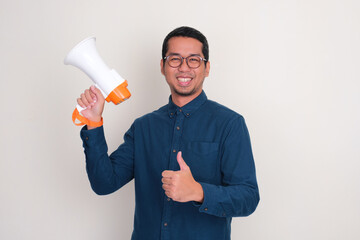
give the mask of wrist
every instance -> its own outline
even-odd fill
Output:
[[[196,183],[195,187],[196,186],[195,190],[194,201],[201,203],[203,202],[204,198],[204,192],[202,187],[200,183],[196,182]]]
[[[93,118],[89,119],[91,122],[98,122],[102,121],[102,117],[101,116],[97,116],[95,117],[91,117]]]
[[[101,116],[100,120],[96,121],[95,122],[96,118],[91,120],[87,119],[86,118],[87,122],[86,120],[87,129],[90,130],[94,129],[95,128],[99,127],[103,125],[103,119]]]

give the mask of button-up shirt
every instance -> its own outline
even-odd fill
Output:
[[[243,116],[207,98],[203,91],[198,97],[183,107],[176,106],[172,101],[170,96],[168,104],[153,112],[136,119],[124,136],[124,142],[109,156],[104,134],[103,127],[90,130],[82,129],[81,134],[85,151],[87,173],[93,190],[100,195],[109,194],[117,190],[134,178],[135,180],[135,207],[134,226],[132,240],[230,240],[230,226],[232,217],[249,215],[256,209],[259,199],[259,195],[249,135]],[[189,202],[183,203],[174,201],[166,196],[162,186],[161,178],[163,170],[171,170],[176,171],[180,169],[176,157],[178,151],[182,151],[182,157],[190,169],[195,180],[201,184],[204,192],[204,199],[202,203],[196,202]]]

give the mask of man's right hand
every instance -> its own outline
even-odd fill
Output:
[[[104,97],[99,89],[98,90],[95,86],[91,86],[89,89],[85,90],[77,100],[77,102],[81,107],[86,108],[85,110],[81,111],[81,114],[90,121],[97,122],[101,121],[105,101]],[[87,126],[88,130],[90,130],[94,128],[95,127]]]

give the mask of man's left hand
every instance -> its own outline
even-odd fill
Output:
[[[190,170],[189,166],[187,165],[182,157],[181,151],[179,151],[177,155],[177,160],[180,167],[179,171],[166,170],[162,172],[162,177],[163,189],[165,190],[165,194],[170,198],[175,201],[182,202],[194,201],[199,202],[203,202],[204,195],[202,187],[199,183],[195,181]]]

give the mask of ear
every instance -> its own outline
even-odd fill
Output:
[[[162,58],[160,62],[161,71],[162,75],[165,75],[164,68],[164,61]]]
[[[206,64],[205,73],[206,73],[205,76],[208,77],[209,76],[210,68],[210,61],[209,60]]]

